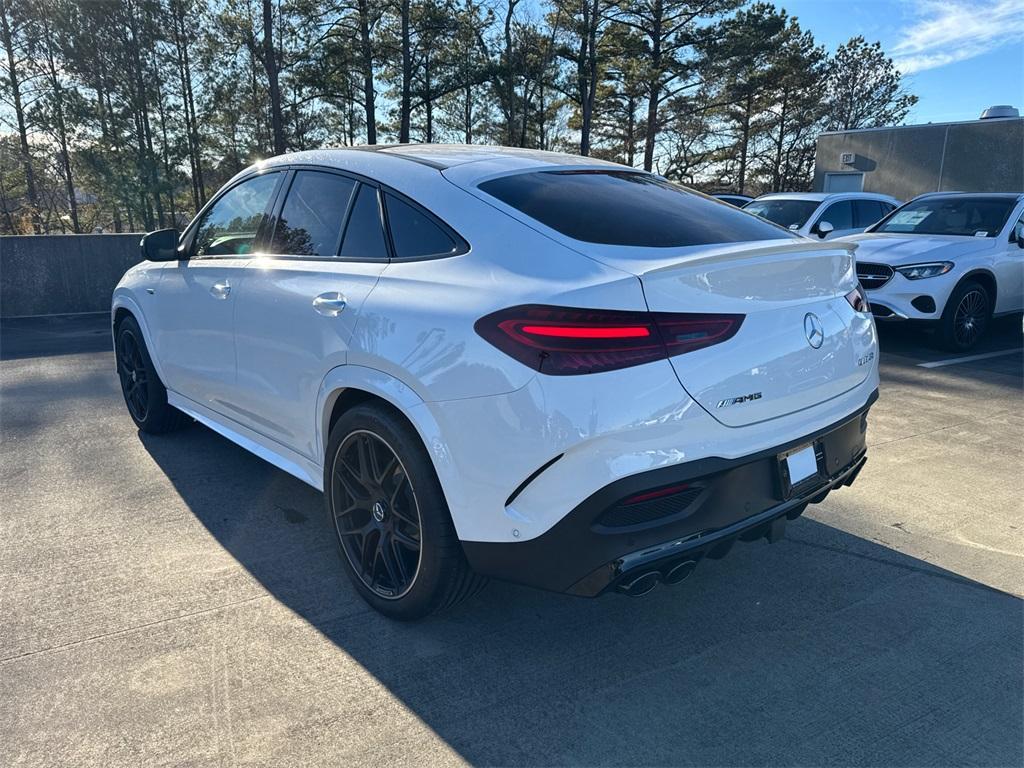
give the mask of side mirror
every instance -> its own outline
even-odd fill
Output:
[[[177,250],[179,235],[177,229],[162,229],[145,234],[140,243],[141,254],[143,259],[149,261],[174,261],[180,258]]]
[[[835,230],[833,226],[830,222],[822,220],[824,221],[819,221],[815,228],[816,233],[823,239],[825,238]]]
[[[1016,222],[1013,231],[1013,238],[1019,248],[1024,249],[1024,220]]]

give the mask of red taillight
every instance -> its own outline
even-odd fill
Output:
[[[723,342],[735,335],[744,319],[744,315],[726,314],[685,314],[661,313],[656,315],[656,321],[669,356],[681,354]]]
[[[870,306],[866,295],[862,287],[859,285],[844,296],[853,309],[858,312],[866,313],[870,312]]]
[[[551,337],[600,339],[619,338],[640,338],[652,336],[649,328],[642,326],[585,327],[559,326],[527,325],[519,329],[524,333],[531,335]]]
[[[502,351],[526,365],[548,375],[572,375],[614,370],[662,359],[716,344],[731,338],[739,328],[744,315],[630,312],[610,310],[593,310],[535,305],[525,305],[498,311],[479,319],[475,325],[476,332]]]

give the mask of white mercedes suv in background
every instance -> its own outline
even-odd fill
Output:
[[[744,205],[743,209],[804,236],[822,239],[831,239],[861,232],[900,205],[899,201],[887,195],[862,192],[843,193],[771,193],[765,194]]]
[[[737,539],[778,538],[786,521],[856,477],[865,461],[866,416],[878,389],[876,332],[846,244],[811,242],[729,206],[623,166],[572,156],[495,147],[405,146],[302,152],[261,162],[231,179],[179,237],[172,229],[151,233],[141,242],[145,260],[127,272],[112,296],[117,369],[130,415],[143,432],[165,432],[193,418],[323,492],[344,565],[362,598],[389,617],[416,618],[464,599],[490,576],[587,597],[611,591],[635,594],[685,578],[702,558],[721,558]]]
[[[1024,311],[1024,195],[1016,193],[932,193],[915,198],[863,234],[844,239],[855,244],[858,275],[869,296],[873,314],[880,320],[914,320],[935,326],[942,344],[953,351],[967,351],[981,339],[992,317]]]

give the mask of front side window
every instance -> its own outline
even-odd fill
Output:
[[[965,197],[928,197],[908,203],[874,228],[872,232],[887,233],[996,237],[1005,224],[1015,204],[1014,199],[982,196]]]
[[[278,219],[270,249],[271,253],[315,257],[333,257],[338,254],[346,215],[356,184],[354,180],[333,174],[299,170],[294,177]]]
[[[418,258],[451,255],[457,251],[457,243],[426,214],[414,206],[410,205],[393,195],[385,195],[389,226],[397,258]]]
[[[804,226],[819,205],[817,201],[786,199],[770,199],[768,200],[755,200],[744,206],[743,210],[763,218],[787,229],[796,230]]]
[[[818,220],[819,222],[827,222],[831,224],[834,230],[847,230],[853,228],[853,210],[852,203],[847,200],[837,202],[829,206]]]
[[[341,256],[350,259],[384,261],[388,260],[389,256],[383,229],[377,189],[367,184],[361,184],[346,227],[342,243]]]
[[[280,173],[267,173],[240,183],[229,190],[214,203],[204,214],[197,227],[192,255],[200,257],[247,255],[253,252],[260,227],[271,201]]]
[[[1009,236],[1010,242],[1014,242],[1024,247],[1024,215],[1022,215],[1011,230]]]
[[[735,209],[644,173],[627,171],[586,170],[582,171],[537,171],[505,176],[481,183],[479,189],[546,226],[576,240],[607,245],[649,247],[680,247],[705,244],[741,242],[792,237],[786,232]]]

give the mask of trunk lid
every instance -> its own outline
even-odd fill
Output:
[[[862,383],[872,368],[874,335],[871,316],[855,313],[844,295],[856,286],[852,248],[845,244],[784,241],[773,241],[684,249],[672,256],[654,252],[644,259],[614,259],[616,267],[633,270],[641,280],[650,311],[736,313],[745,315],[742,326],[732,340],[670,359],[681,384],[698,403],[724,425],[736,427],[784,416],[834,398]]]

